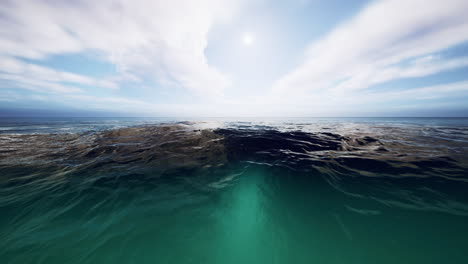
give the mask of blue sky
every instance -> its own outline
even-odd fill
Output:
[[[468,0],[384,0],[372,1],[302,0],[280,1],[256,0],[212,0],[56,1],[7,1],[0,1],[0,111],[0,115],[47,113],[76,115],[183,116],[468,116],[468,15]]]

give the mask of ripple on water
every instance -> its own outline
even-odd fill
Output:
[[[460,262],[466,261],[468,202],[466,198],[467,182],[467,129],[462,128],[360,124],[321,125],[304,123],[292,123],[280,127],[270,124],[241,123],[241,124],[188,123],[147,125],[92,132],[48,134],[0,134],[0,257],[10,263],[146,263],[155,262],[161,263],[335,263],[414,263],[441,262],[448,256]]]

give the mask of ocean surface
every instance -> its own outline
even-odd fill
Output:
[[[0,118],[0,263],[113,263],[217,263],[342,263],[371,264],[380,263],[468,263],[468,118],[319,118],[235,119],[105,118]]]

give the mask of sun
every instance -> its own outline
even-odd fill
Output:
[[[242,43],[247,46],[252,45],[254,41],[254,38],[252,34],[250,33],[244,33],[242,37]]]

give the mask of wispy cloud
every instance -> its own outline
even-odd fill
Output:
[[[270,49],[266,46],[277,39],[261,39],[265,32],[258,32],[257,48],[233,45],[235,38],[225,40],[226,35],[236,31],[235,25],[255,28],[255,19],[247,19],[245,13],[260,14],[271,12],[270,6],[285,6],[276,2],[260,0],[260,12],[251,1],[241,0],[82,0],[70,1],[26,0],[22,1],[0,0],[0,86],[2,93],[0,100],[9,102],[41,99],[76,107],[91,107],[97,109],[125,109],[157,114],[247,115],[346,115],[349,109],[383,109],[379,102],[388,109],[405,104],[450,97],[458,93],[468,96],[465,82],[448,84],[464,78],[442,78],[435,83],[418,82],[421,86],[412,84],[380,90],[378,85],[407,78],[420,78],[468,66],[468,57],[465,51],[447,55],[451,48],[468,41],[468,0],[374,0],[355,14],[345,13],[351,19],[333,28],[336,21],[324,21],[331,30],[321,38],[313,40],[300,54],[304,60],[288,72],[252,67],[247,71],[233,70],[253,65],[252,61],[266,59],[273,65],[292,65],[304,40],[285,31],[276,37],[289,40],[280,45],[286,55],[279,59],[275,57],[282,50]],[[92,59],[85,66],[114,65],[116,70],[91,76],[85,74],[89,70],[69,72],[74,67],[61,67],[68,60],[82,55]],[[312,30],[301,17],[296,21],[294,30],[307,37],[306,30]],[[209,64],[205,51],[216,65],[232,72],[232,76]],[[257,83],[262,83],[257,91],[247,94],[238,92],[256,88]],[[265,50],[264,56],[254,56],[259,50]],[[228,23],[214,30],[210,31],[218,23]],[[191,101],[193,94],[203,95]],[[268,75],[264,83],[257,81]],[[54,59],[60,60],[58,64],[50,63]],[[209,32],[212,43],[208,46]],[[316,0],[306,4],[313,6]],[[278,14],[269,14],[276,19]],[[288,43],[295,43],[288,49]]]
[[[427,76],[441,72],[458,68],[468,66],[468,57],[463,57],[452,59],[446,59],[434,58],[434,56],[428,56],[423,58],[414,60],[407,65],[389,66],[378,69],[372,68],[362,69],[354,75],[331,89],[334,92],[341,92],[361,90],[365,89],[373,85],[387,82],[393,80],[407,78],[414,78]]]
[[[104,88],[117,89],[117,83],[107,80],[102,80],[93,78],[86,76],[56,70],[28,63],[21,60],[6,56],[0,56],[0,79],[15,82],[14,86],[32,90],[47,92],[78,92],[82,90],[77,87],[67,83],[82,85],[85,85]]]
[[[220,94],[230,83],[228,76],[208,64],[204,52],[207,45],[208,32],[214,23],[229,18],[236,8],[238,1],[224,0],[220,1],[210,0],[193,1],[189,0],[159,1],[142,0],[128,1],[112,1],[108,0],[98,1],[85,0],[79,1],[3,1],[0,5],[0,55],[10,60],[9,64],[18,64],[14,57],[33,59],[43,59],[49,56],[59,54],[79,53],[91,51],[99,54],[104,59],[116,65],[122,74],[148,76],[161,83],[175,85],[197,92],[211,94]],[[19,65],[29,74],[39,76],[42,81],[57,82],[68,81],[91,84],[95,82],[86,77],[48,70],[43,67]],[[15,65],[7,65],[6,75],[22,74],[17,72],[13,73]],[[112,83],[99,83],[95,85],[111,87]]]
[[[378,93],[368,93],[367,96],[359,97],[363,102],[367,102],[371,101],[374,103],[389,101],[401,98],[410,98],[415,101],[418,100],[429,100],[447,97],[453,96],[457,96],[457,92],[468,92],[468,81],[460,81],[462,82],[457,82],[439,85],[435,85],[415,88],[402,91],[389,91]],[[377,94],[379,96],[374,96]]]
[[[278,95],[294,95],[311,93],[324,93],[329,96],[338,95],[342,96],[348,92],[365,89],[373,85],[401,78],[421,77],[448,70],[468,65],[468,58],[450,59],[430,56],[436,53],[468,40],[468,17],[465,10],[468,10],[468,1],[462,0],[448,0],[444,1],[432,0],[380,0],[372,3],[357,14],[354,18],[339,26],[323,38],[311,44],[306,53],[306,59],[302,64],[280,79],[274,84],[273,91]]]

